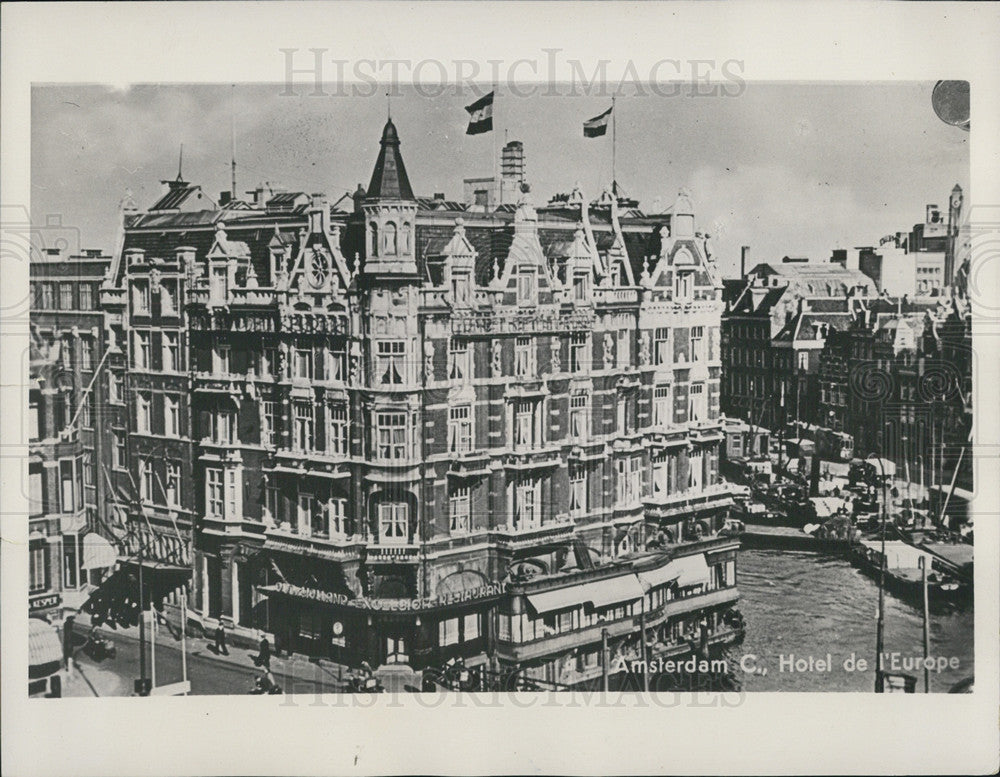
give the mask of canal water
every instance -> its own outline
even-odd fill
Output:
[[[878,590],[876,582],[842,558],[801,552],[769,550],[743,550],[738,561],[738,584],[741,596],[739,608],[745,618],[746,634],[742,644],[729,647],[725,654],[733,683],[747,691],[826,691],[873,692]],[[931,671],[930,692],[946,692],[954,683],[973,675],[973,605],[941,605],[932,605],[930,623],[930,655],[950,662],[941,672]],[[903,660],[923,659],[922,609],[886,592],[885,653],[897,653],[901,672]],[[918,677],[917,692],[923,692],[923,668],[910,668],[908,673]],[[868,663],[864,672],[857,667],[861,658]]]

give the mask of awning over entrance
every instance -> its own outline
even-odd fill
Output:
[[[703,554],[696,554],[675,559],[670,565],[677,565],[679,572],[676,583],[680,587],[686,587],[710,583],[710,570]]]
[[[29,666],[38,666],[62,661],[63,654],[61,641],[54,627],[39,618],[29,618]]]
[[[633,574],[593,581],[537,593],[529,593],[527,597],[530,604],[538,613],[549,612],[588,603],[596,607],[603,607],[613,604],[634,602],[644,596],[644,591],[637,577]]]
[[[118,557],[117,551],[107,539],[95,533],[88,533],[83,538],[83,556],[82,567],[87,570],[102,569],[112,567],[116,564]]]

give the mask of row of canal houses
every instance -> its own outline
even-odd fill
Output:
[[[125,555],[141,555],[151,577],[186,570],[190,615],[208,629],[223,621],[240,633],[269,632],[278,648],[352,664],[435,666],[454,658],[563,685],[582,683],[600,674],[603,640],[612,656],[639,657],[641,630],[652,655],[674,655],[737,637],[736,541],[719,534],[732,496],[718,475],[721,282],[707,238],[696,230],[690,197],[682,190],[670,211],[649,217],[614,186],[594,202],[575,190],[536,209],[526,183],[516,204],[486,207],[415,196],[405,170],[396,126],[386,123],[370,185],[332,206],[324,196],[258,189],[250,199],[214,198],[179,176],[149,211],[125,204],[121,238],[101,293],[108,345],[105,428],[108,525],[130,527]]]

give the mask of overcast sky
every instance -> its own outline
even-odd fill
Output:
[[[931,83],[841,85],[748,83],[740,97],[624,96],[617,101],[617,179],[648,213],[670,206],[680,186],[691,189],[699,228],[711,233],[725,274],[738,267],[740,245],[750,245],[752,262],[773,260],[789,253],[826,261],[833,248],[877,243],[882,236],[921,221],[927,202],[945,206],[953,184],[960,183],[969,198],[969,134],[938,121],[931,107]],[[177,175],[179,145],[184,143],[184,178],[205,186],[212,195],[229,188],[230,118],[235,118],[238,188],[242,192],[267,179],[295,190],[327,193],[331,200],[369,180],[387,107],[385,97],[308,97],[308,87],[299,87],[300,97],[280,96],[281,85],[194,86],[166,85],[119,89],[97,86],[37,86],[32,93],[32,219],[38,225],[53,213],[80,230],[82,247],[113,250],[118,201],[129,188],[140,207],[152,205],[161,190],[160,180]],[[505,135],[525,143],[527,174],[537,205],[579,182],[587,196],[594,198],[611,180],[611,137],[583,139],[582,122],[608,108],[609,99],[594,97],[516,97],[500,93],[495,106],[495,133],[466,137],[464,105],[478,96],[470,92],[426,98],[406,90],[390,104],[411,182],[419,195],[441,192],[461,199],[463,177],[491,175],[494,141],[498,152]]]

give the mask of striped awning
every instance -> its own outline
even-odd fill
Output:
[[[637,577],[633,574],[577,584],[542,592],[526,594],[529,603],[537,613],[544,613],[589,603],[596,607],[603,607],[613,604],[633,602],[643,597],[644,591]]]
[[[54,627],[39,618],[29,618],[29,666],[38,666],[62,661],[63,653],[61,641]]]

